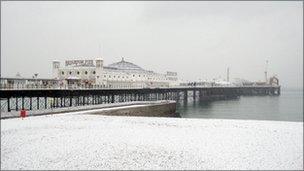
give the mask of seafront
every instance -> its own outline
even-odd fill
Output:
[[[28,117],[23,119],[19,118],[1,120],[1,169],[263,169],[284,169],[303,170],[303,122],[260,121],[248,120],[197,119],[175,118],[107,116],[86,114],[75,112],[74,113]]]
[[[94,1],[66,2],[20,2],[1,1],[2,24],[0,86],[1,158],[0,170],[303,170],[303,56],[303,2],[243,2],[237,1],[223,2],[199,1],[163,2],[159,1],[121,2]]]

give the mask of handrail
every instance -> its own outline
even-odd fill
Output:
[[[80,89],[84,90],[93,89],[139,89],[154,89],[156,88],[160,89],[165,88],[202,88],[221,87],[242,87],[246,88],[247,87],[281,87],[278,85],[255,85],[237,86],[235,85],[227,86],[221,85],[223,86],[218,85],[210,86],[183,86],[179,85],[171,86],[162,86],[156,87],[140,85],[141,86],[132,86],[120,85],[122,86],[116,85],[113,86],[109,85],[87,85],[83,86],[71,85],[13,85],[1,84],[0,86],[0,90],[37,90],[50,89],[69,90],[73,90]]]

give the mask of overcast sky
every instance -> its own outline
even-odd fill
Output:
[[[265,60],[269,61],[268,71],[270,76],[277,74],[283,86],[294,87],[302,87],[303,83],[303,6],[302,2],[207,2],[169,2],[98,2],[92,1],[90,2],[1,2],[1,71],[2,77],[14,77],[18,71],[24,77],[30,77],[35,73],[39,73],[39,78],[51,78],[52,66],[52,60],[59,60],[63,63],[67,59],[94,59],[101,56],[104,60],[105,65],[120,61],[122,57],[146,69],[162,73],[169,71],[176,71],[182,80],[191,80],[220,78],[226,78],[226,69],[230,67],[230,78],[242,78],[255,81],[264,80]]]

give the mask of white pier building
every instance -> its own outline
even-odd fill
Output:
[[[78,86],[90,86],[95,85],[102,87],[116,88],[131,87],[167,87],[177,85],[179,84],[177,74],[176,72],[166,72],[166,74],[162,74],[147,70],[144,69],[130,62],[125,61],[123,57],[122,60],[104,67],[103,63],[103,59],[89,60],[66,60],[64,66],[61,66],[59,61],[53,61],[53,78],[59,80],[61,85]]]

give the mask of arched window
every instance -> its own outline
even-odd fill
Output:
[[[81,72],[77,71],[77,75],[81,74],[79,73]]]
[[[94,72],[93,70],[93,74],[96,74],[95,70]]]
[[[72,75],[72,72],[70,70],[69,75]]]
[[[86,76],[88,73],[86,70],[85,72]]]
[[[62,75],[64,75],[64,72],[62,70]]]

